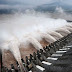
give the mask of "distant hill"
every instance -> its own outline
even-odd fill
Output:
[[[36,11],[41,11],[46,12],[47,11],[54,12],[56,8],[56,7],[60,7],[64,9],[66,11],[72,11],[72,6],[70,5],[64,4],[66,3],[58,2],[54,2],[49,4],[44,4],[35,8]]]
[[[48,12],[52,13],[56,11],[56,9],[60,7],[61,8],[65,11],[69,13],[72,13],[72,6],[71,5],[67,5],[67,4],[60,2],[62,1],[59,2],[58,0],[57,2],[49,3],[45,4],[35,7],[34,8],[27,4],[23,4],[21,3],[22,6],[19,8],[20,7],[16,8],[12,8],[6,9],[7,8],[3,9],[0,9],[0,14],[8,14],[12,13],[17,12],[19,11],[24,13],[26,9],[34,9],[36,11],[44,12]],[[16,4],[16,3],[12,4],[14,5]],[[1,4],[2,2],[2,0],[1,0]],[[5,4],[7,4],[6,2]],[[9,3],[11,4],[13,3]],[[17,3],[17,4],[18,4],[19,3]],[[13,5],[13,7],[14,7],[14,6]]]
[[[30,9],[32,7],[29,5],[25,5],[27,4],[21,5],[23,4],[20,5],[16,5],[9,7],[11,5],[8,5],[8,7],[2,8],[0,8],[0,14],[11,14],[17,12],[23,12],[27,9]]]

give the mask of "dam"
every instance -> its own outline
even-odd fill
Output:
[[[59,27],[58,29],[45,33],[43,33],[39,31],[35,34],[39,36],[39,38],[35,37],[37,36],[33,37],[32,35],[27,37],[28,38],[24,41],[28,42],[26,44],[25,42],[19,43],[18,40],[11,41],[9,44],[9,46],[6,44],[3,45],[10,47],[10,49],[2,49],[0,53],[1,53],[0,56],[0,68],[1,72],[72,72],[72,68],[71,70],[72,64],[72,59],[71,61],[72,55],[72,26],[70,22],[70,24],[68,23],[69,24],[62,26],[64,27]]]

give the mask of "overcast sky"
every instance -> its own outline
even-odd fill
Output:
[[[5,8],[18,7],[23,7],[23,5],[26,6],[32,6],[30,7],[34,6],[37,6],[43,4],[45,4],[57,1],[61,1],[67,4],[72,5],[72,0],[0,0],[0,10],[1,8]]]
[[[24,3],[24,4],[31,4],[31,5],[41,5],[41,4],[45,4],[45,3],[53,2],[54,0],[0,0],[0,4],[21,4],[22,3],[22,4]],[[55,1],[56,1],[56,0]]]

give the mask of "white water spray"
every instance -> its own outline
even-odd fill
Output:
[[[0,48],[2,49],[6,49],[10,50],[16,59],[19,63],[21,66],[21,57],[19,49],[20,44],[24,42],[24,45],[28,45],[30,42],[36,49],[40,50],[38,49],[42,49],[42,47],[40,43],[38,41],[42,39],[43,38],[45,38],[46,41],[51,43],[55,41],[56,41],[55,37],[51,36],[48,32],[50,31],[54,31],[59,30],[59,31],[67,33],[67,34],[70,33],[70,32],[66,30],[67,31],[59,29],[60,28],[65,26],[66,24],[67,26],[67,22],[65,20],[61,19],[54,19],[46,17],[45,16],[40,14],[40,16],[36,15],[26,14],[15,14],[13,15],[3,15],[0,21],[0,35],[1,33],[0,38]],[[57,37],[62,37],[60,34],[56,33]],[[71,25],[70,27],[72,27]]]

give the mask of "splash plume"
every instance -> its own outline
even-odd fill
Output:
[[[69,24],[65,21],[67,20],[61,19],[54,19],[46,17],[45,16],[40,14],[40,16],[33,14],[24,14],[20,13],[22,14],[6,15],[5,15],[1,17],[5,19],[1,20],[0,25],[0,48],[3,50],[1,51],[8,50],[11,52],[15,59],[19,63],[20,67],[22,67],[21,58],[26,56],[27,55],[28,55],[34,51],[36,51],[42,49],[43,49],[45,42],[48,45],[49,44],[56,41],[57,40],[63,37],[64,36],[65,36],[72,32],[72,24]],[[23,51],[27,51],[29,53],[24,53]],[[4,65],[7,66],[7,65],[4,61]],[[30,53],[29,50],[29,49],[31,49]],[[45,41],[44,43],[42,42]]]

